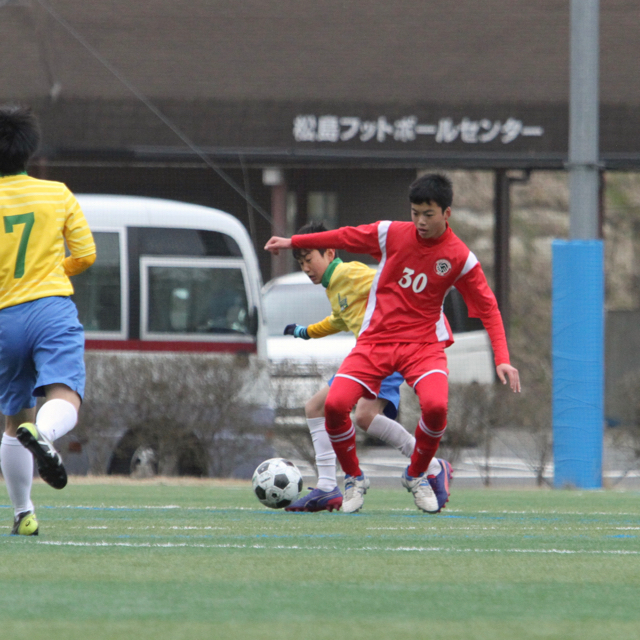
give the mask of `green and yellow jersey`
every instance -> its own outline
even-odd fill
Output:
[[[357,338],[362,324],[367,304],[369,292],[374,278],[376,274],[376,270],[360,262],[345,262],[337,258],[329,264],[322,278],[322,284],[326,289],[326,293],[332,308],[332,314],[320,322],[307,326],[307,332],[310,338],[320,338],[343,331],[351,331]]]
[[[63,183],[37,179],[24,174],[0,176],[0,309],[49,296],[70,296],[74,291],[68,276],[81,272],[95,261],[96,247],[85,217],[75,197]],[[65,241],[71,255],[65,259]]]

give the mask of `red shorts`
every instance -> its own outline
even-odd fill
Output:
[[[434,373],[441,373],[448,377],[447,359],[442,342],[426,344],[416,343],[363,343],[358,341],[350,353],[345,359],[336,374],[337,377],[345,377],[360,383],[368,392],[371,397],[377,397],[380,389],[380,384],[383,379],[395,371],[400,372],[406,381],[414,390],[417,383],[424,378]]]

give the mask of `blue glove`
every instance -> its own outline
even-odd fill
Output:
[[[285,327],[284,335],[292,335],[296,338],[301,338],[305,340],[309,340],[310,336],[308,335],[306,327],[300,325],[294,324],[290,324]]]

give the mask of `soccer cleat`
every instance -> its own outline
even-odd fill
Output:
[[[343,513],[353,513],[358,511],[362,508],[364,501],[364,496],[370,486],[370,480],[364,474],[357,476],[345,475],[345,486],[344,499],[342,505]]]
[[[11,533],[11,535],[37,536],[39,532],[39,528],[37,520],[34,513],[31,511],[26,511],[15,516],[14,523]]]
[[[449,483],[454,471],[448,461],[442,459],[438,459],[442,468],[438,474],[428,476],[428,480],[436,496],[439,507],[439,511],[444,508],[449,499]]]
[[[439,513],[440,507],[436,496],[427,477],[424,473],[417,477],[408,476],[407,471],[408,467],[404,472],[401,479],[401,483],[409,492],[413,493],[415,505],[421,510],[428,513]]]
[[[303,497],[287,507],[285,507],[285,511],[296,512],[317,512],[325,510],[332,512],[334,509],[339,510],[343,502],[343,497],[337,485],[332,491],[324,491],[318,488],[312,489],[310,493]]]
[[[61,458],[49,440],[39,433],[35,425],[31,423],[24,423],[17,428],[17,438],[23,446],[27,448],[34,456],[39,473],[42,479],[54,488],[61,489],[65,487],[67,483],[67,474]]]

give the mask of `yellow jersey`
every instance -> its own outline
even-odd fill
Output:
[[[328,267],[323,276],[322,282],[332,307],[332,314],[321,321],[307,327],[307,333],[312,338],[320,338],[343,331],[351,331],[357,338],[362,324],[372,283],[376,274],[376,270],[360,262],[343,262],[338,257]]]
[[[66,261],[67,265],[96,254],[96,247],[85,217],[75,197],[63,183],[37,179],[24,174],[0,176],[0,309],[46,297],[72,295],[73,289],[68,274],[74,271],[65,267],[65,241],[71,255]]]

